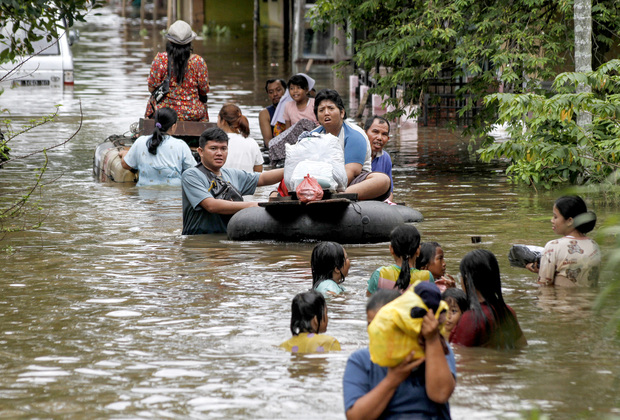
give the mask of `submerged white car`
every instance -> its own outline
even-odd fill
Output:
[[[15,62],[0,64],[0,84],[13,87],[24,86],[61,86],[74,84],[74,75],[73,58],[70,45],[77,41],[78,36],[76,31],[58,30],[58,38],[47,41],[46,37],[32,43],[35,53],[30,56],[17,56]],[[12,22],[7,22],[0,30],[5,35],[12,32]],[[24,31],[21,29],[16,32],[17,37],[24,37]],[[8,47],[0,41],[0,51]]]

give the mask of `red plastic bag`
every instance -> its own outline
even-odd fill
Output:
[[[304,180],[300,183],[296,189],[297,198],[302,202],[318,201],[322,199],[323,195],[323,190],[317,180],[309,175],[304,176]]]

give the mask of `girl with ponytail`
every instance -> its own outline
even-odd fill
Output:
[[[244,170],[247,172],[262,172],[264,160],[260,149],[257,142],[251,137],[249,137],[250,131],[248,119],[242,113],[239,107],[232,103],[227,103],[221,109],[218,115],[218,127],[227,133],[229,141],[228,144],[228,156],[223,168],[234,168]]]
[[[402,225],[393,229],[390,235],[390,252],[394,259],[395,264],[381,267],[376,270],[368,281],[367,296],[369,296],[379,289],[398,289],[401,293],[405,290],[412,284],[418,281],[429,281],[434,283],[434,279],[431,273],[427,270],[419,270],[415,268],[415,261],[420,252],[420,235],[418,231],[414,226],[408,225]]]
[[[594,229],[596,222],[596,214],[588,209],[583,199],[578,196],[564,196],[557,199],[553,208],[552,227],[556,234],[562,235],[562,238],[548,242],[544,248],[539,267],[534,264],[529,264],[525,267],[531,271],[539,274],[538,283],[544,285],[552,285],[569,287],[578,286],[597,286],[601,262],[601,252],[596,242],[585,235]]]
[[[177,119],[177,114],[173,109],[165,107],[158,110],[154,113],[155,125],[152,135],[138,137],[129,150],[123,148],[119,153],[122,167],[128,170],[136,170],[140,173],[137,186],[166,184],[175,185],[181,185],[181,175],[183,171],[197,164],[188,145],[183,141],[167,134],[168,130],[175,126]]]

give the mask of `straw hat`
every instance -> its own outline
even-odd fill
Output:
[[[198,35],[193,31],[189,24],[182,20],[178,20],[170,26],[165,36],[169,41],[176,44],[185,45],[191,43]]]

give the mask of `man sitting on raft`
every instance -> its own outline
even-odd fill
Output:
[[[182,176],[183,235],[219,233],[226,233],[228,221],[232,215],[245,208],[258,206],[258,202],[251,202],[243,201],[242,195],[253,195],[257,186],[269,185],[277,183],[282,180],[284,169],[279,169],[257,173],[251,173],[239,169],[227,168],[222,168],[226,161],[228,153],[228,135],[219,128],[214,127],[206,130],[200,135],[198,151],[201,161],[197,166],[186,170]]]
[[[390,179],[386,174],[378,172],[371,172],[371,147],[366,133],[359,127],[345,121],[346,115],[343,101],[337,91],[330,89],[325,89],[318,92],[314,105],[314,111],[320,126],[312,131],[318,133],[329,133],[339,138],[344,151],[345,167],[348,178],[348,186],[345,193],[358,193],[358,200],[376,200],[383,201],[390,196],[391,184]]]

